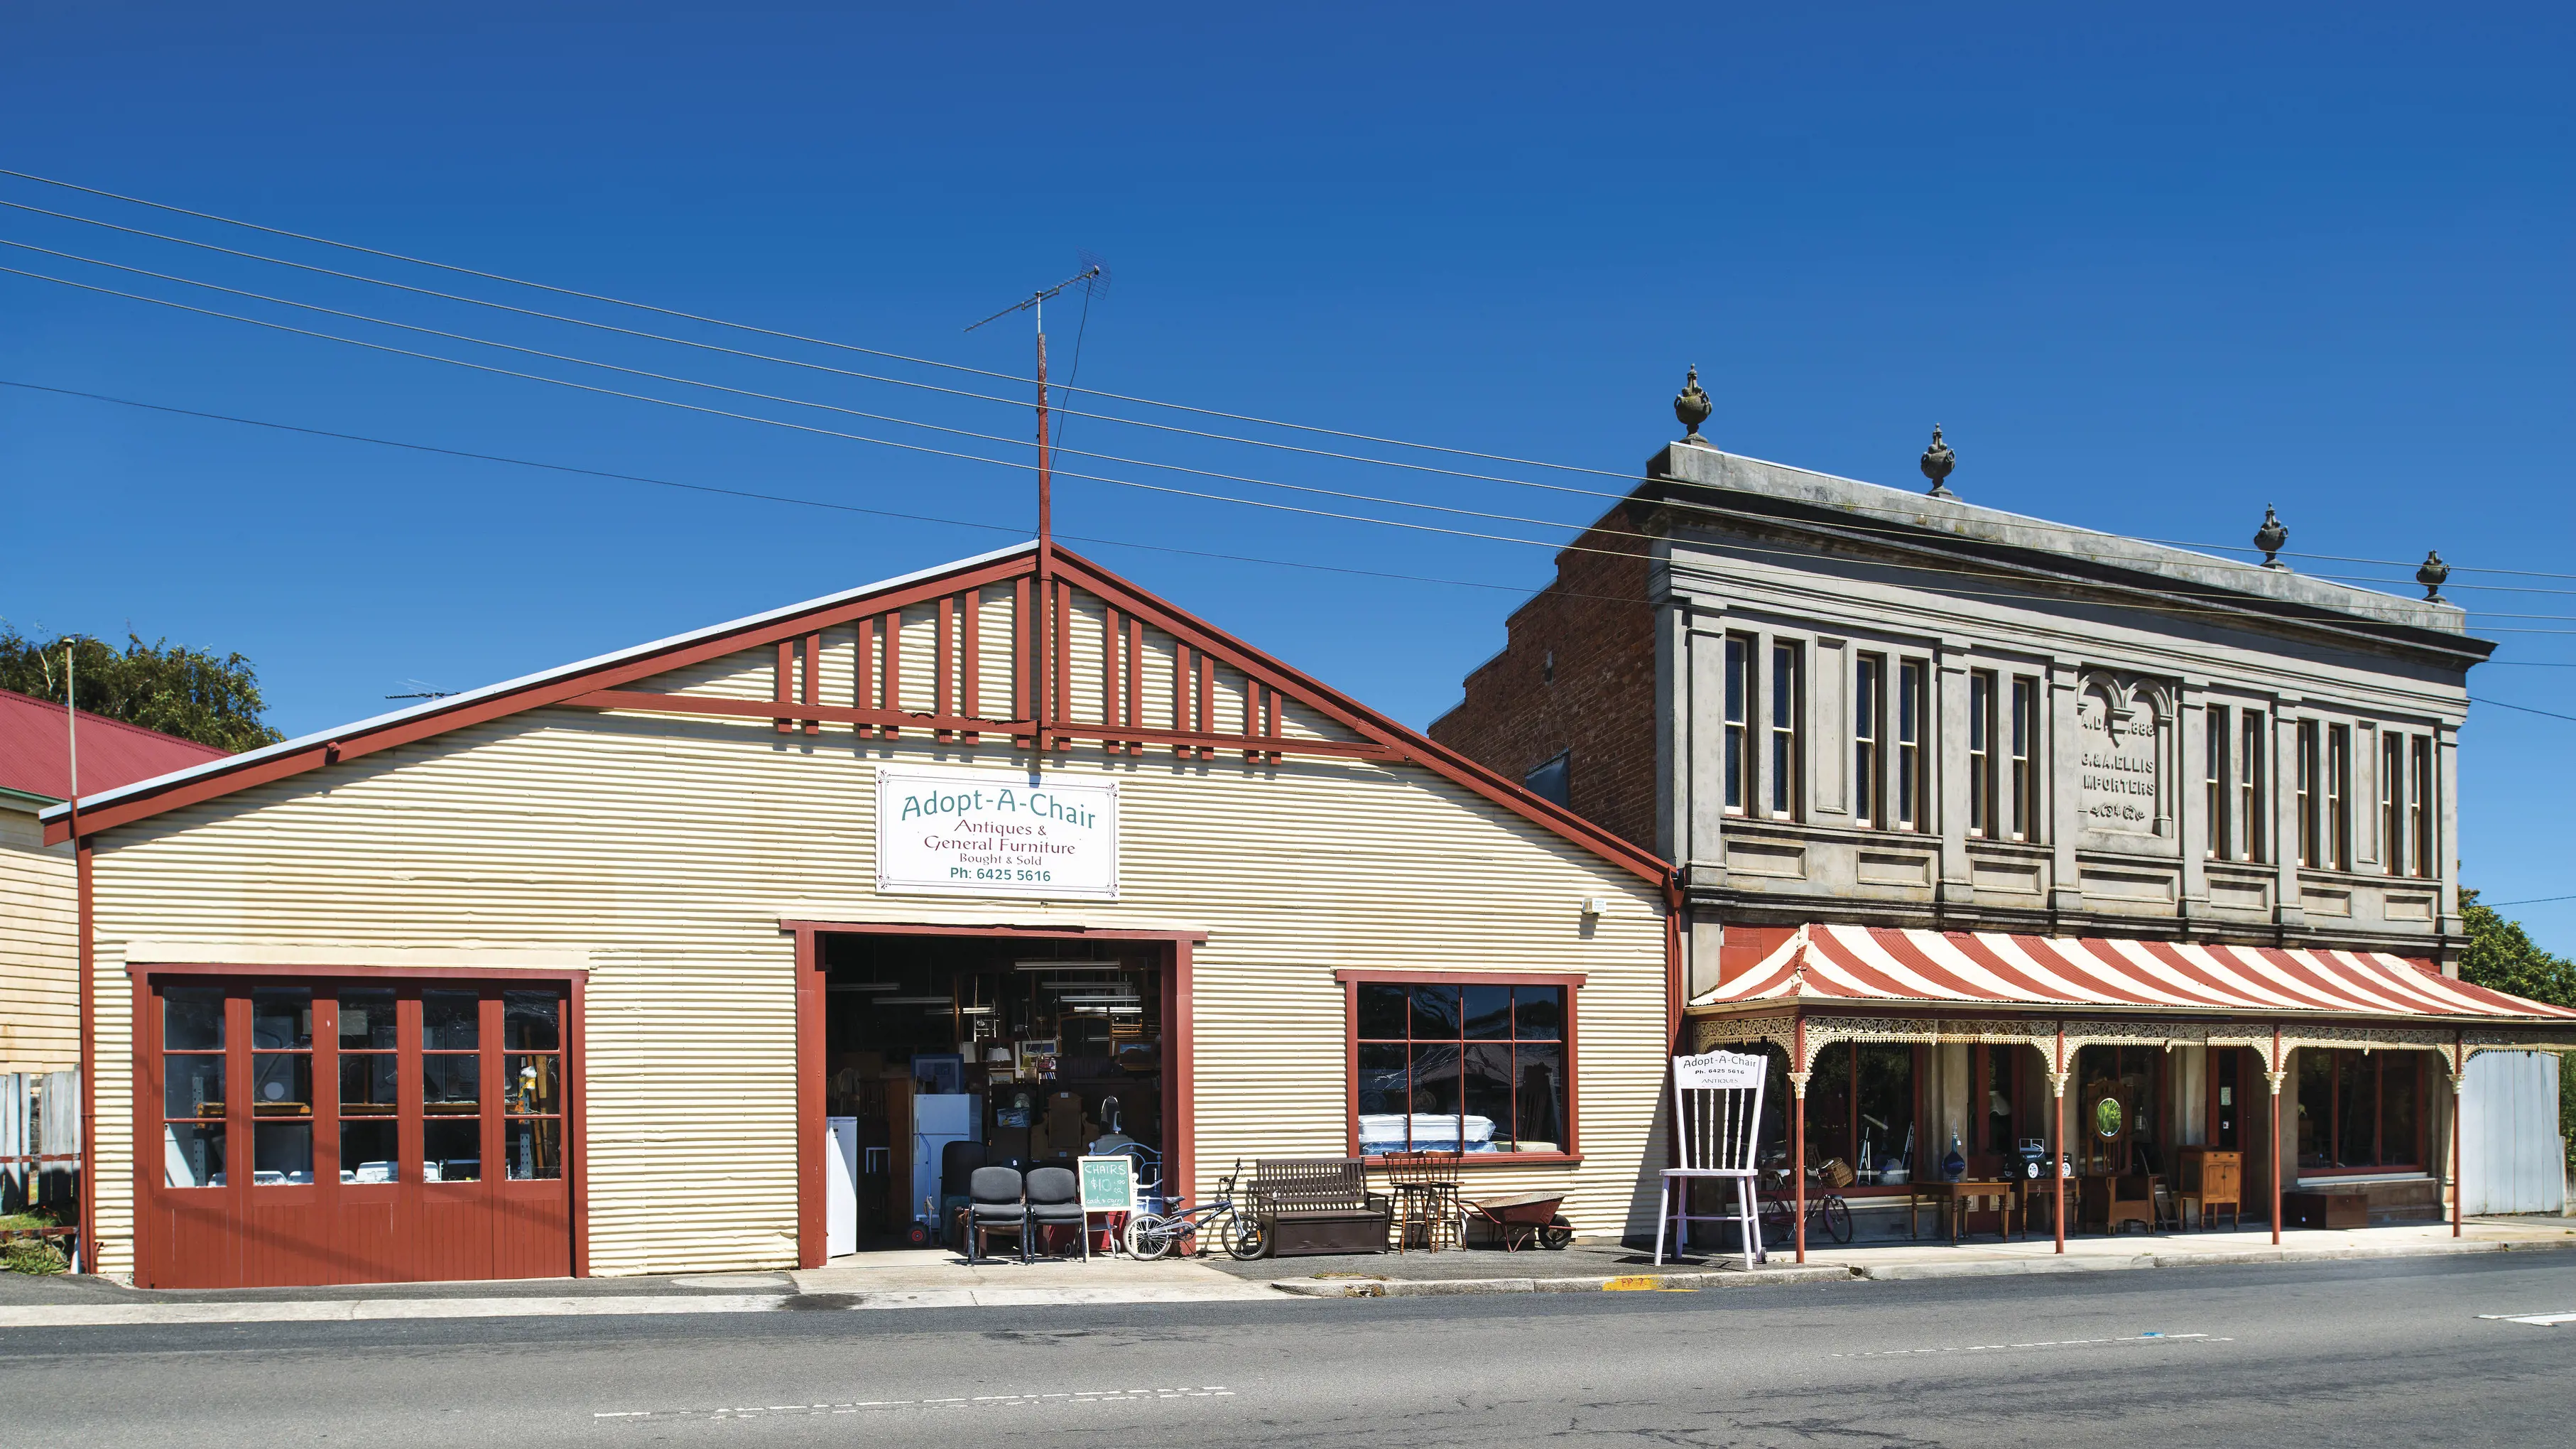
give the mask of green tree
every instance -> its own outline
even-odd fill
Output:
[[[2497,910],[2477,903],[2477,891],[2461,891],[2462,912],[2469,943],[2461,959],[2460,978],[2474,984],[2555,1005],[2576,1007],[2576,963],[2545,951],[2532,942],[2520,923],[2503,917]],[[2560,1056],[2561,1137],[2576,1140],[2576,1052]]]
[[[238,652],[220,656],[159,640],[148,644],[130,632],[124,650],[91,638],[33,640],[0,622],[0,687],[55,701],[63,699],[66,643],[74,651],[77,706],[95,713],[237,753],[274,743],[283,736],[262,721],[264,706],[252,664]]]

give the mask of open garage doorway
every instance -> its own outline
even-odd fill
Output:
[[[1133,1157],[1142,1193],[1175,1196],[1187,1191],[1187,941],[1158,937],[816,925],[811,940],[821,1020],[818,1102],[821,1119],[808,1128],[826,1135],[821,1227],[832,1252],[954,1246],[969,1175],[976,1166],[1073,1166],[1080,1156],[1119,1153]]]

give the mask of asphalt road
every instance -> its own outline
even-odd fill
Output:
[[[1678,1292],[1086,1308],[789,1312],[643,1319],[495,1320],[0,1332],[0,1418],[14,1443],[226,1449],[232,1445],[708,1445],[1121,1446],[1335,1443],[1409,1446],[1608,1442],[1713,1445],[2531,1445],[2576,1444],[2576,1329],[2486,1320],[2478,1316],[2576,1310],[2576,1253]]]

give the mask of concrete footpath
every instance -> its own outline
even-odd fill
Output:
[[[1749,1273],[1738,1259],[1693,1255],[1658,1266],[1637,1249],[1606,1243],[1512,1253],[1484,1250],[1238,1262],[1228,1259],[1139,1263],[1117,1258],[968,1265],[952,1253],[934,1250],[863,1254],[811,1270],[631,1278],[180,1292],[138,1292],[98,1278],[0,1276],[0,1331],[83,1327],[764,1313],[776,1312],[1239,1302],[1481,1294],[1715,1290],[1766,1285],[2076,1273],[2240,1264],[2320,1262],[2576,1248],[2576,1222],[2553,1218],[2473,1219],[2457,1240],[2445,1224],[2288,1233],[2276,1248],[2265,1230],[2075,1238],[2057,1255],[2052,1241],[1888,1242],[1814,1248],[1804,1266],[1781,1254]]]

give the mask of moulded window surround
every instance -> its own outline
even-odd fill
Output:
[[[1930,828],[1927,745],[1930,733],[1928,713],[1928,666],[1919,660],[1903,660],[1899,662],[1896,692],[1896,776],[1893,805],[1893,828],[1920,832]]]
[[[2268,754],[2268,719],[2261,709],[2245,709],[2238,712],[2238,738],[2237,771],[2234,783],[2237,799],[2231,842],[2235,850],[2234,859],[2258,863],[2266,860],[2267,819],[2264,798],[2264,784]]]
[[[2010,764],[2010,802],[2009,835],[2012,840],[2028,841],[2037,839],[2038,781],[2035,756],[2039,732],[2038,717],[2039,682],[2035,677],[2017,676],[2013,679],[2009,736]]]
[[[2353,849],[2351,730],[2348,726],[2334,725],[2326,731],[2325,816],[2327,828],[2326,857],[2334,870],[2349,871],[2352,865]]]
[[[1772,643],[1769,711],[1770,725],[1766,789],[1770,816],[1776,820],[1793,821],[1800,817],[1803,750],[1802,729],[1803,691],[1801,687],[1803,660],[1801,645],[1777,640]]]
[[[1885,828],[1886,762],[1884,751],[1886,703],[1886,660],[1884,655],[1862,654],[1855,661],[1853,720],[1852,724],[1854,817],[1857,824],[1870,828]]]
[[[1724,642],[1723,761],[1725,813],[1739,815],[1746,813],[1752,790],[1750,744],[1752,697],[1751,661],[1752,641],[1740,635],[1728,635]]]
[[[2297,721],[2295,740],[2295,813],[2298,831],[2297,860],[2300,865],[2315,868],[2322,866],[2322,762],[2320,756],[2320,728],[2316,720]]]
[[[2437,817],[2435,813],[2434,740],[2428,736],[2413,736],[2411,740],[2411,762],[2409,800],[2414,876],[2432,879],[2441,874],[2436,839]]]
[[[2392,876],[2405,876],[2410,833],[2405,805],[2406,738],[2396,730],[2383,729],[2380,735],[2379,804],[2383,859],[2386,873]]]
[[[2229,769],[2230,711],[2223,706],[2211,705],[2206,708],[2205,773],[2205,810],[2209,829],[2205,852],[2206,858],[2222,860],[2231,858],[2232,822],[2230,808]]]

